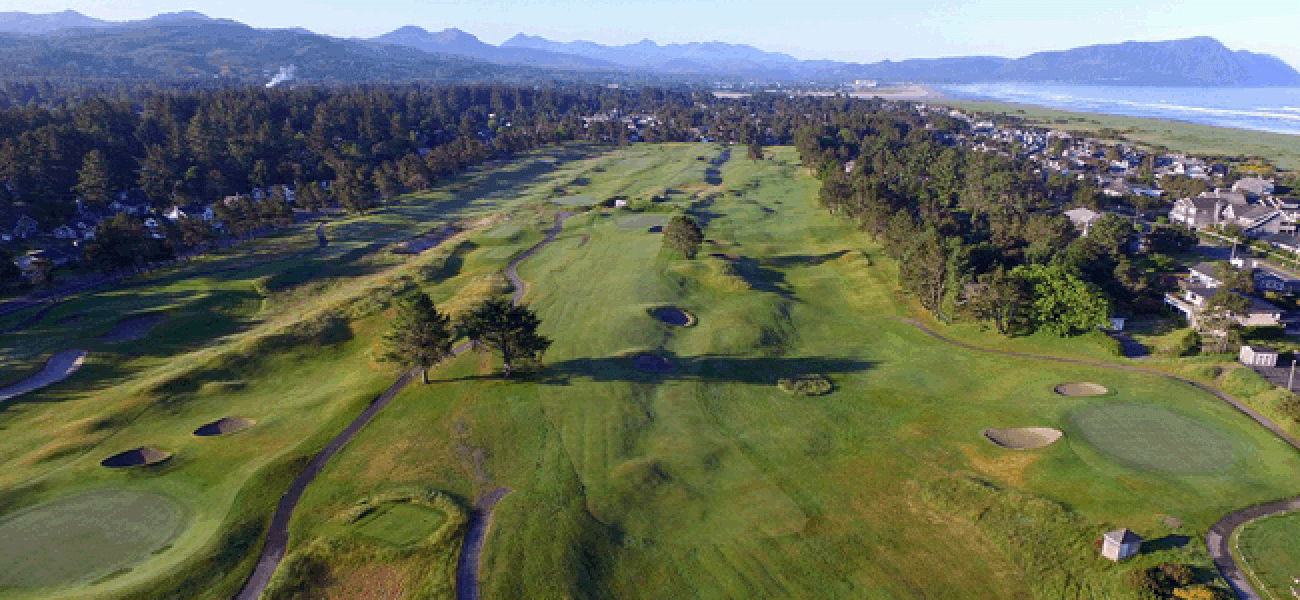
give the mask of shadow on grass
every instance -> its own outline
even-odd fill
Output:
[[[866,371],[874,367],[876,363],[859,359],[822,357],[777,358],[706,355],[691,357],[675,357],[668,353],[659,352],[667,367],[653,372],[638,369],[637,357],[642,355],[574,359],[545,365],[538,371],[515,377],[514,382],[567,386],[575,381],[657,383],[669,381],[688,381],[766,385],[775,385],[779,379],[811,374],[832,376]],[[500,379],[501,375],[475,375],[441,381],[464,381]]]
[[[1141,546],[1141,552],[1146,554],[1182,548],[1190,542],[1191,538],[1185,535],[1171,534],[1163,537],[1144,541]]]

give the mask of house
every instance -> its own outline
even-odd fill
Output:
[[[1135,555],[1141,550],[1142,538],[1127,528],[1106,532],[1103,537],[1103,543],[1101,552],[1102,556],[1113,561],[1118,562]]]
[[[1065,212],[1064,214],[1069,218],[1076,228],[1080,230],[1083,236],[1087,236],[1088,230],[1094,222],[1101,218],[1102,214],[1085,207],[1080,207]]]
[[[1192,327],[1196,327],[1200,313],[1208,306],[1209,302],[1217,292],[1218,288],[1195,285],[1187,285],[1181,294],[1169,293],[1165,294],[1165,303],[1180,311]],[[1282,310],[1267,302],[1251,297],[1246,297],[1252,304],[1245,314],[1232,314],[1233,319],[1242,326],[1250,327],[1263,326],[1276,326],[1282,323]]]
[[[1235,258],[1230,262],[1238,268],[1251,270],[1255,289],[1260,292],[1273,292],[1281,294],[1293,294],[1300,293],[1300,278],[1278,269],[1264,262],[1249,258]]]
[[[1217,288],[1223,283],[1217,276],[1217,266],[1213,263],[1199,263],[1189,268],[1189,279],[1206,288]]]
[[[1180,223],[1191,228],[1198,228],[1218,224],[1223,207],[1223,201],[1219,199],[1196,197],[1198,198],[1185,198],[1177,200],[1170,212],[1169,217],[1171,222]]]
[[[1286,221],[1282,212],[1267,206],[1258,204],[1230,204],[1222,210],[1221,223],[1238,225],[1248,234],[1256,235],[1262,233],[1282,233],[1286,228],[1294,232],[1294,223]]]
[[[1272,180],[1255,177],[1248,177],[1240,180],[1233,184],[1232,191],[1240,193],[1252,199],[1259,199],[1273,194],[1276,186]]]
[[[1133,189],[1128,183],[1121,179],[1116,179],[1106,184],[1102,191],[1105,196],[1112,197],[1124,197],[1134,194]]]
[[[1251,366],[1255,366],[1276,367],[1278,356],[1278,352],[1275,348],[1264,346],[1243,345],[1240,350],[1239,355],[1239,359],[1244,365]]]

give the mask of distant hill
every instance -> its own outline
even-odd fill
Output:
[[[449,28],[439,32],[431,32],[417,26],[406,26],[370,40],[376,42],[405,46],[428,52],[460,55],[503,64],[519,64],[559,68],[582,69],[619,69],[620,65],[602,60],[571,54],[540,49],[505,47],[494,46],[483,42],[474,36],[455,28]]]
[[[5,33],[30,34],[40,34],[67,28],[80,27],[108,26],[110,22],[92,18],[71,9],[56,13],[42,14],[32,14],[20,12],[0,12],[0,32]]]
[[[41,35],[0,34],[0,73],[13,76],[169,78],[226,76],[249,81],[264,81],[283,66],[296,65],[299,79],[323,81],[527,81],[550,77],[553,73],[522,66],[497,65],[463,57],[429,53],[407,47],[319,35],[302,30],[260,30],[232,21],[211,19],[197,13],[177,13],[136,22],[64,29]]]
[[[249,79],[265,78],[291,63],[297,66],[300,79],[329,81],[500,80],[565,79],[638,82],[736,80],[762,81],[815,80],[831,82],[859,79],[938,83],[1016,82],[1151,86],[1300,86],[1300,72],[1274,56],[1230,49],[1211,37],[1198,37],[1180,40],[1096,45],[1011,58],[987,56],[917,59],[862,64],[825,60],[804,60],[746,45],[717,42],[659,44],[649,39],[615,46],[585,41],[559,42],[520,33],[497,47],[453,27],[435,33],[410,25],[369,40],[333,38],[297,28],[265,30],[191,11],[163,14],[141,21],[109,22],[66,11],[52,14],[0,13],[0,76],[195,77],[221,75]]]

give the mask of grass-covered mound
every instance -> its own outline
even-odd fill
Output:
[[[263,597],[270,599],[328,596],[365,597],[367,586],[377,582],[366,580],[377,570],[394,570],[387,579],[385,593],[396,597],[453,598],[455,568],[468,515],[451,497],[437,490],[416,487],[391,490],[363,498],[331,520],[317,537],[288,556],[277,570]]]
[[[1104,404],[1085,407],[1071,412],[1070,420],[1078,429],[1083,439],[1103,453],[1122,463],[1143,470],[1172,473],[1204,473],[1225,471],[1235,463],[1241,450],[1235,436],[1207,422],[1155,406],[1131,404]]]
[[[124,489],[104,488],[38,505],[0,518],[0,589],[23,589],[75,584],[128,572],[136,564],[163,550],[184,523],[184,513],[180,505],[163,495]]]

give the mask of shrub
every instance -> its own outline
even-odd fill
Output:
[[[1200,336],[1194,329],[1187,329],[1182,331],[1166,336],[1167,344],[1161,346],[1159,353],[1164,356],[1175,357],[1187,356],[1195,353],[1201,344]]]
[[[1235,369],[1227,374],[1223,379],[1222,386],[1228,393],[1241,398],[1249,398],[1272,389],[1273,385],[1253,370],[1245,367]]]
[[[1193,570],[1189,565],[1174,563],[1163,563],[1159,568],[1164,577],[1175,585],[1180,587],[1188,585],[1193,582],[1195,576]]]
[[[808,396],[816,396],[828,394],[833,390],[833,383],[823,375],[814,374],[810,375],[802,375],[791,378],[783,378],[778,380],[777,384],[779,388],[787,393]]]
[[[1285,338],[1285,326],[1255,326],[1253,327],[1246,327],[1242,329],[1242,336],[1247,339],[1256,340],[1280,340]]]
[[[313,597],[318,589],[328,585],[330,570],[329,564],[320,554],[317,548],[309,546],[288,556],[278,568],[263,596],[269,600],[283,600]]]

